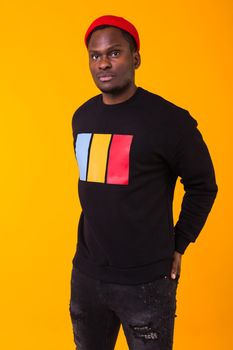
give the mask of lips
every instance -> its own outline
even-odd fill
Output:
[[[103,75],[99,75],[98,78],[101,82],[107,82],[113,79],[114,75],[110,74],[101,74]]]

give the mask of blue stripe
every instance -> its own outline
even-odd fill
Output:
[[[76,143],[75,148],[76,157],[78,164],[79,170],[80,180],[86,180],[88,155],[88,152],[90,141],[92,134],[93,133],[82,133],[77,135]]]

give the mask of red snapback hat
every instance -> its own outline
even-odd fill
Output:
[[[94,20],[89,27],[86,32],[84,41],[87,48],[87,41],[89,36],[95,28],[96,28],[103,25],[108,25],[116,27],[124,30],[130,34],[134,39],[136,43],[138,52],[140,48],[140,44],[139,35],[134,25],[122,17],[115,16],[111,15],[104,15]]]

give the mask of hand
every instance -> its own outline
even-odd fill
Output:
[[[180,275],[181,269],[181,262],[182,254],[181,254],[176,251],[175,251],[173,256],[173,260],[171,272],[171,278],[174,279],[175,279],[177,275]]]

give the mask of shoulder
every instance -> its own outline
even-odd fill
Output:
[[[88,113],[89,113],[95,109],[96,109],[98,99],[100,95],[100,94],[91,98],[79,106],[75,111],[72,118],[72,123],[73,125],[74,121],[82,115]]]
[[[195,127],[198,125],[197,120],[193,118],[190,114],[188,110],[172,102],[157,94],[147,90],[143,89],[145,97],[144,102],[146,102],[146,106],[147,110],[153,118],[160,119],[163,124],[167,124],[172,127],[184,128],[187,127]]]

